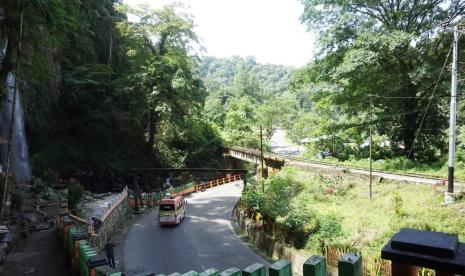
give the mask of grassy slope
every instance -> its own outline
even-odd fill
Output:
[[[465,241],[465,200],[460,200],[452,206],[443,206],[443,193],[434,189],[430,186],[423,185],[401,184],[393,182],[376,183],[373,188],[374,192],[372,201],[368,196],[368,178],[358,178],[344,179],[345,184],[351,182],[355,185],[342,195],[327,195],[323,194],[315,195],[309,188],[312,184],[313,175],[309,172],[293,171],[294,180],[305,183],[306,188],[303,193],[313,193],[313,200],[307,203],[322,216],[333,212],[342,218],[342,225],[345,236],[343,244],[351,244],[365,252],[373,254],[379,253],[381,248],[396,231],[402,227],[432,230],[450,233],[458,234],[461,241]],[[397,191],[402,199],[402,216],[396,216],[391,205],[392,191]]]

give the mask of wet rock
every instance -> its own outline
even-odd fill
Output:
[[[40,221],[40,217],[39,219],[38,214],[34,213],[23,213],[22,215],[23,219],[30,223],[37,223]]]
[[[32,228],[34,231],[38,231],[47,230],[51,228],[51,227],[50,223],[38,223],[40,224],[33,225]]]

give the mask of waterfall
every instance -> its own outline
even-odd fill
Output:
[[[29,161],[27,140],[25,131],[24,118],[20,93],[17,90],[15,107],[12,142],[12,149],[10,159],[10,171],[15,177],[17,181],[27,181],[31,179],[31,170]],[[10,72],[7,77],[6,83],[7,93],[7,98],[0,109],[0,161],[4,171],[8,148],[8,141],[11,118],[11,113],[13,106],[13,98],[14,94],[15,78],[14,74]]]

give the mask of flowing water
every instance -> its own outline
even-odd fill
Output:
[[[10,158],[10,171],[15,177],[17,181],[27,181],[31,179],[31,171],[28,153],[28,147],[26,137],[24,121],[24,117],[20,93],[17,90],[15,108],[15,115],[13,127],[12,146],[12,150]],[[10,72],[7,77],[6,85],[7,91],[7,98],[0,108],[0,162],[1,163],[4,171],[6,161],[8,146],[7,142],[9,136],[11,113],[13,106],[15,79],[14,73]]]

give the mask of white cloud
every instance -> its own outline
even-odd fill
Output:
[[[229,57],[233,55],[246,56],[255,56],[258,62],[298,66],[306,64],[312,58],[314,46],[314,35],[306,32],[304,26],[300,24],[299,18],[303,10],[302,4],[296,0],[185,0],[181,1],[191,7],[190,12],[195,16],[196,32],[201,39],[202,45],[206,47],[208,55],[220,57]],[[149,4],[153,7],[158,7],[175,2],[167,0],[124,0],[124,3],[131,5]]]

